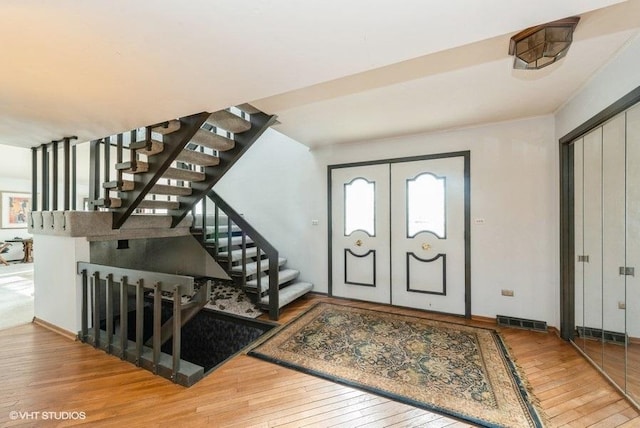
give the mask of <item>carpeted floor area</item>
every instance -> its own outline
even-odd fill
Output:
[[[322,303],[315,306],[248,353],[269,361],[341,383],[359,388],[416,406],[444,413],[482,426],[503,427],[538,427],[542,425],[532,403],[499,335],[493,330],[338,305]]]

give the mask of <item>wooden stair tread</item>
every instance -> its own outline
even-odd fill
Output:
[[[181,168],[169,167],[165,172],[162,177],[168,179],[185,181],[196,182],[200,182],[205,180],[206,176],[204,173],[197,171]]]
[[[181,125],[180,121],[178,120],[171,120],[162,125],[152,128],[152,132],[155,132],[164,135],[172,133],[180,129]]]
[[[243,111],[248,114],[254,114],[259,113],[262,111],[255,107],[250,104],[246,103],[244,103],[235,107]]]
[[[199,129],[191,140],[190,142],[192,143],[219,151],[225,151],[233,149],[235,145],[235,141],[207,130],[203,129]]]
[[[147,148],[147,143],[144,139],[131,144],[131,148],[135,149],[137,153],[146,155],[147,156],[151,156],[160,153],[164,150],[164,144],[160,141],[152,139],[151,142],[150,148]]]
[[[114,166],[116,170],[122,170],[123,173],[134,174],[147,172],[149,169],[149,163],[142,161],[135,161],[136,167],[135,172],[132,168],[133,162],[131,161],[126,162],[118,163]]]
[[[177,186],[162,184],[155,184],[148,193],[155,194],[163,195],[184,196],[188,196],[192,194],[192,188],[183,186]]]
[[[176,157],[176,160],[191,164],[202,166],[215,166],[219,164],[220,160],[218,157],[203,153],[191,150],[185,149]]]
[[[234,114],[227,110],[221,110],[211,114],[206,121],[212,125],[233,133],[241,133],[247,131],[251,128],[251,123],[248,121]]]
[[[179,209],[180,205],[179,201],[170,201],[143,199],[138,206],[138,208],[149,209],[160,209],[175,210]]]

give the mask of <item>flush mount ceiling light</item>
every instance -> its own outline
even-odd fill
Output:
[[[521,69],[530,70],[543,68],[551,64],[564,57],[568,51],[573,39],[573,32],[580,19],[579,17],[572,17],[529,28],[513,36],[510,41],[509,51],[509,55],[514,55],[514,69]]]

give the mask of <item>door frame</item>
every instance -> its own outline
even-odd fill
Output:
[[[575,239],[574,220],[574,148],[572,142],[634,105],[640,102],[640,86],[633,90],[598,113],[576,128],[559,139],[559,164],[560,204],[560,335],[565,340],[570,340],[574,338],[575,328],[575,252],[574,245]]]
[[[432,154],[408,157],[383,159],[378,160],[327,165],[327,204],[328,226],[327,230],[328,236],[328,295],[333,296],[332,229],[333,229],[332,214],[332,173],[334,169],[367,166],[371,165],[388,164],[438,159],[454,157],[463,157],[464,163],[464,225],[465,229],[464,236],[465,266],[465,318],[471,318],[471,249],[470,182],[470,150],[461,151]],[[391,257],[390,259],[390,270],[391,268]]]

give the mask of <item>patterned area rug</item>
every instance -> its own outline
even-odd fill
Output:
[[[281,329],[274,335],[250,351],[249,355],[334,381],[359,388],[409,404],[449,415],[481,426],[498,427],[542,427],[541,423],[501,339],[494,330],[479,328],[325,303],[320,303]]]
[[[222,283],[212,284],[210,302],[204,307],[244,317],[252,318],[256,318],[263,314],[263,313],[242,290],[236,288]]]

